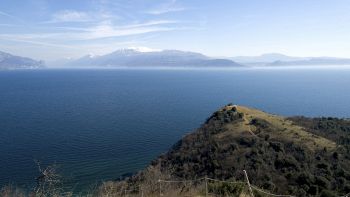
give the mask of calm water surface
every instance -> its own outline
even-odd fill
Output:
[[[11,183],[32,187],[35,183],[34,179],[38,174],[34,159],[42,161],[43,165],[55,163],[59,164],[67,185],[78,190],[89,187],[103,180],[113,180],[126,173],[134,172],[143,168],[158,155],[164,152],[180,138],[200,125],[216,109],[230,102],[253,107],[277,114],[286,115],[327,116],[350,117],[350,70],[303,70],[241,70],[219,71],[113,70],[39,70],[17,71],[0,71],[0,185]]]

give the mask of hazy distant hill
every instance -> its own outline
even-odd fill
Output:
[[[228,105],[217,111],[196,131],[185,136],[168,152],[157,159],[144,171],[123,182],[110,183],[110,187],[115,189],[106,191],[111,192],[116,191],[122,186],[126,188],[141,184],[145,188],[152,188],[148,192],[157,194],[158,187],[157,182],[158,178],[176,180],[191,180],[206,176],[220,180],[245,181],[243,170],[247,170],[251,183],[257,187],[273,193],[297,196],[341,196],[350,192],[350,121],[345,119],[329,118],[312,118],[298,117],[288,118],[270,114],[251,108],[240,106]],[[181,182],[170,185],[163,184],[164,196],[203,196],[204,186],[203,181],[195,185],[185,185]],[[210,182],[208,188],[210,193],[215,193],[224,196],[247,196],[248,190],[242,190],[244,186],[217,182]],[[258,190],[254,189],[255,196],[264,196]]]
[[[2,52],[0,50],[0,70],[3,69],[31,69],[40,68],[44,67],[44,63],[43,61],[39,61],[24,57],[16,56],[8,53]]]
[[[260,56],[240,56],[229,58],[232,60],[241,64],[247,65],[250,66],[311,66],[334,65],[350,65],[350,59],[345,58],[323,57],[292,57],[277,53],[271,53],[269,54],[264,54]]]
[[[259,56],[240,56],[229,58],[232,59],[234,61],[242,63],[265,63],[279,61],[291,61],[304,60],[308,58],[294,57],[286,56],[286,55],[278,53],[266,53],[268,54],[263,54]]]
[[[176,68],[185,67],[183,68],[196,67],[241,67],[242,65],[235,62],[231,60],[225,59],[216,59],[210,58],[199,53],[181,51],[177,50],[167,50],[159,51],[143,52],[133,49],[122,49],[106,55],[98,56],[88,55],[73,61],[69,62],[67,65],[71,67],[125,67],[133,68],[148,67],[165,67]]]
[[[350,59],[342,58],[325,58],[319,57],[321,58],[311,58],[306,60],[290,61],[275,61],[270,63],[264,64],[267,66],[305,66],[320,65],[318,66],[327,65],[349,65],[350,67]]]

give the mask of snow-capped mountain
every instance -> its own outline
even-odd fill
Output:
[[[29,69],[42,68],[44,67],[44,63],[43,61],[39,61],[24,57],[17,56],[7,53],[0,51],[0,70],[3,69]]]
[[[128,67],[132,68],[149,67],[213,67],[238,67],[243,66],[231,60],[223,59],[215,59],[211,58],[199,53],[183,51],[176,50],[148,51],[141,50],[133,48],[126,49],[121,49],[105,55],[99,56],[94,56],[88,55],[71,62],[69,64],[70,67]]]

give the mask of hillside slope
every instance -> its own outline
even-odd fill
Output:
[[[324,118],[314,119],[302,117],[287,118],[270,114],[251,108],[240,106],[228,105],[217,111],[196,131],[184,137],[168,152],[158,158],[144,171],[127,180],[128,185],[138,185],[147,183],[145,187],[153,184],[152,188],[157,188],[156,183],[150,183],[159,178],[177,180],[191,180],[206,176],[221,180],[244,181],[243,169],[247,171],[252,184],[267,191],[279,194],[287,194],[297,196],[340,196],[350,192],[350,165],[349,143],[350,121],[341,119],[330,119]],[[227,185],[215,185],[216,189],[223,189],[221,193],[226,195],[239,190],[231,188]],[[178,194],[174,196],[182,196]]]
[[[0,70],[7,69],[31,69],[42,68],[45,66],[43,61],[39,61],[24,57],[17,56],[7,53],[0,51]]]

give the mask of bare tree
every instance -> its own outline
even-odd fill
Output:
[[[36,179],[37,183],[36,187],[34,191],[34,196],[37,197],[46,197],[50,196],[51,197],[62,196],[62,186],[61,177],[57,171],[58,166],[56,164],[45,166],[47,167],[43,168],[42,167],[39,161],[35,161],[37,165],[40,174]]]

